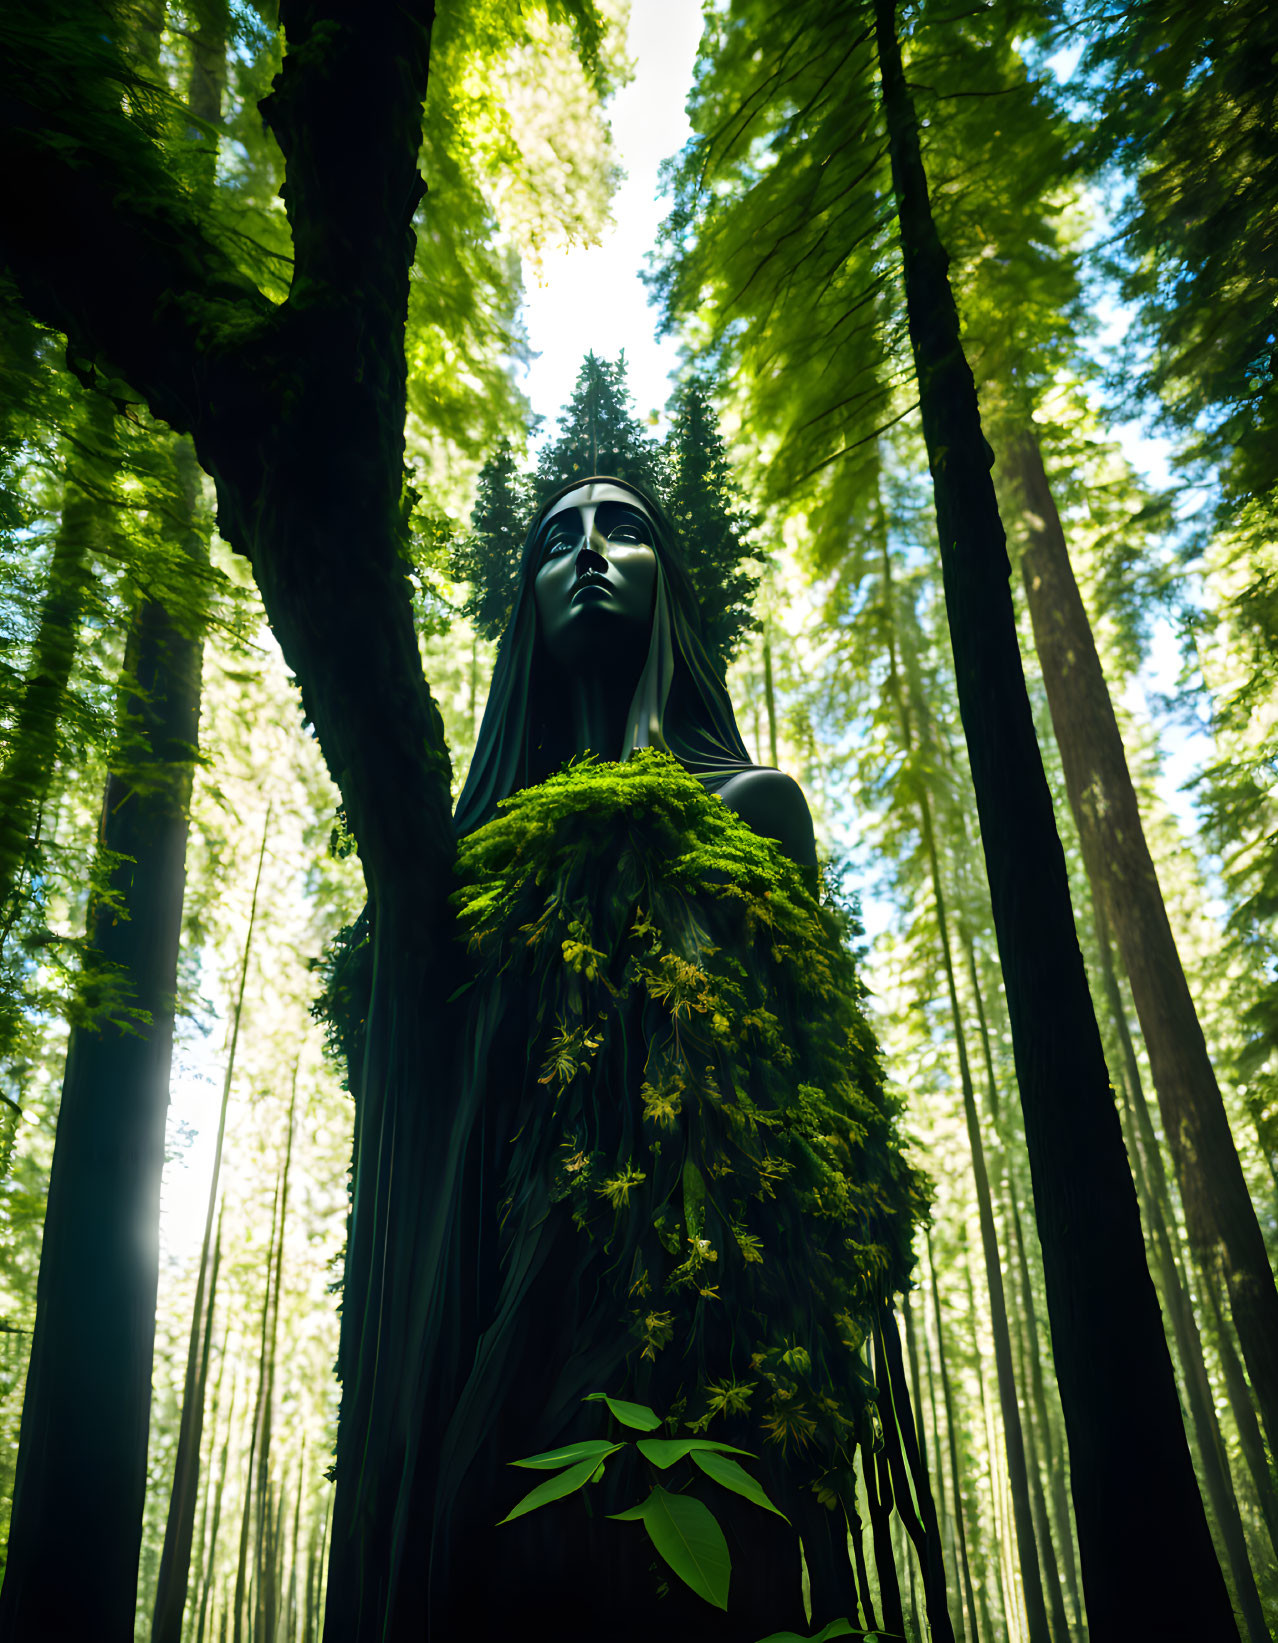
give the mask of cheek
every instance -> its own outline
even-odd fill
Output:
[[[557,608],[562,603],[563,591],[559,584],[563,580],[555,574],[557,566],[548,567],[539,572],[534,581],[534,598],[539,627],[554,618]]]
[[[627,582],[637,601],[642,602],[646,610],[650,612],[653,604],[655,590],[657,566],[655,553],[649,549],[641,553],[636,553],[626,568]]]

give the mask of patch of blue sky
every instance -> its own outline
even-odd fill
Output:
[[[630,8],[627,51],[634,64],[634,78],[615,96],[608,110],[618,160],[626,176],[612,203],[613,223],[597,247],[573,247],[546,255],[540,280],[530,278],[523,314],[534,357],[521,384],[543,422],[542,437],[548,437],[569,399],[584,355],[589,351],[610,359],[625,351],[629,383],[640,417],[656,414],[659,426],[679,363],[679,345],[673,338],[657,339],[657,313],[651,306],[640,274],[670,204],[661,191],[660,162],[678,151],[692,134],[685,112],[702,25],[701,8],[691,0],[641,0]]]

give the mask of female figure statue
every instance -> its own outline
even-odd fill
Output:
[[[912,1227],[925,1202],[921,1181],[904,1161],[838,915],[818,908],[812,820],[796,783],[749,760],[725,688],[700,639],[696,602],[669,523],[653,498],[617,478],[595,476],[553,495],[534,518],[473,761],[456,810],[460,886],[455,899],[470,958],[455,1004],[467,1013],[458,1103],[427,1215],[419,1441],[394,1557],[434,1640],[552,1636],[564,1643],[634,1638],[755,1640],[778,1628],[804,1630],[800,1536],[817,1627],[841,1615],[875,1625],[861,1542],[858,1493],[869,1503],[884,1627],[903,1631],[888,1523],[894,1493],[922,1555],[929,1594],[938,1592],[935,1544],[914,1516],[906,1466],[928,1517],[889,1298],[908,1284]],[[508,1522],[499,1522],[546,1472],[510,1470],[522,1458],[581,1442],[629,1439],[598,1395],[656,1410],[666,1436],[738,1453],[775,1510],[715,1483],[683,1456],[654,1462],[628,1443],[586,1487]],[[704,1499],[724,1533],[733,1564],[725,1611],[701,1600],[658,1558],[638,1522],[612,1520],[662,1491]]]
[[[622,480],[595,478],[560,490],[543,505],[526,542],[521,591],[500,651],[487,709],[467,782],[456,809],[456,826],[463,835],[492,816],[500,799],[549,775],[568,758],[590,751],[598,758],[624,759],[638,747],[666,750],[762,835],[775,839],[799,866],[816,869],[812,821],[798,784],[782,773],[753,765],[740,738],[730,701],[698,636],[695,596],[677,555],[670,526],[652,499]]]

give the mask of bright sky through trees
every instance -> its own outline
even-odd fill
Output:
[[[541,281],[529,278],[524,315],[531,345],[538,355],[524,385],[536,412],[552,424],[570,396],[583,354],[590,350],[612,359],[624,348],[637,411],[642,416],[663,408],[671,390],[670,374],[677,366],[677,345],[671,338],[659,343],[654,338],[656,318],[639,275],[669,204],[657,196],[659,163],[682,147],[691,130],[684,113],[702,22],[699,0],[634,0],[629,23],[628,54],[634,65],[634,78],[617,95],[609,109],[618,162],[626,176],[611,205],[615,225],[601,246],[546,253]]]

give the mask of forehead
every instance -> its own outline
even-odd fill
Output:
[[[651,519],[651,514],[637,495],[624,487],[606,482],[595,482],[580,486],[568,492],[556,502],[543,521],[541,529],[545,529],[550,522],[563,513],[602,503],[620,503],[632,509],[646,518]]]

